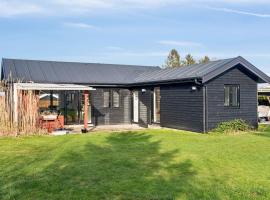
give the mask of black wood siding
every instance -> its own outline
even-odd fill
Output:
[[[252,126],[257,127],[257,83],[249,76],[243,72],[241,68],[235,68],[214,79],[206,84],[207,102],[207,110],[206,119],[208,127],[207,129],[210,130],[216,127],[218,123],[235,119],[241,119],[245,120],[251,124]],[[240,84],[240,108],[232,108],[224,107],[224,84]]]
[[[151,118],[152,100],[152,93],[150,89],[146,89],[145,93],[140,90],[139,91],[139,125],[143,127],[148,127],[148,124],[152,123],[151,122]]]
[[[160,122],[161,126],[166,127],[181,129],[193,131],[202,132],[203,130],[203,89],[198,87],[198,91],[192,91],[191,87],[195,84],[178,84],[174,85],[160,86],[161,94],[161,116]]]
[[[120,89],[116,88],[112,89],[104,88],[98,88],[94,91],[91,91],[92,111],[92,115],[93,121],[95,125],[107,125],[122,124],[126,124],[131,123],[131,94],[130,90],[126,89]],[[103,107],[104,99],[103,95],[103,91],[108,91],[111,90],[115,90],[119,91],[120,97],[120,104],[119,108],[113,108],[112,105],[110,107],[106,108]]]

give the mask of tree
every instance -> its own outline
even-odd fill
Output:
[[[185,60],[184,65],[187,66],[191,65],[196,64],[196,61],[191,54],[187,54],[185,58]]]
[[[186,55],[184,60],[182,60],[181,61],[180,56],[176,49],[172,49],[169,54],[165,63],[164,67],[169,68],[173,68],[178,67],[189,66],[198,63],[204,64],[210,62],[210,58],[207,56],[205,56],[202,58],[197,62],[191,54],[188,54]]]
[[[176,49],[172,49],[169,54],[166,61],[165,66],[165,67],[169,68],[167,67],[172,67],[172,68],[176,67],[180,67],[181,66],[180,61],[180,56]]]
[[[210,58],[208,56],[204,56],[203,58],[199,60],[199,63],[204,64],[210,62]]]

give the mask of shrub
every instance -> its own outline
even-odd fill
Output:
[[[214,131],[214,132],[223,133],[234,133],[247,131],[252,129],[252,127],[246,123],[247,122],[241,119],[236,119],[229,121],[220,123]]]

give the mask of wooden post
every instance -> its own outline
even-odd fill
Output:
[[[88,107],[89,95],[89,91],[86,91],[85,89],[84,94],[84,130],[87,131],[88,125]]]

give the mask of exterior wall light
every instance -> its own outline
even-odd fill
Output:
[[[144,93],[146,92],[146,89],[143,89],[141,90],[143,94]]]
[[[197,89],[197,87],[196,86],[192,86],[191,90],[192,88],[192,91],[196,91]]]

